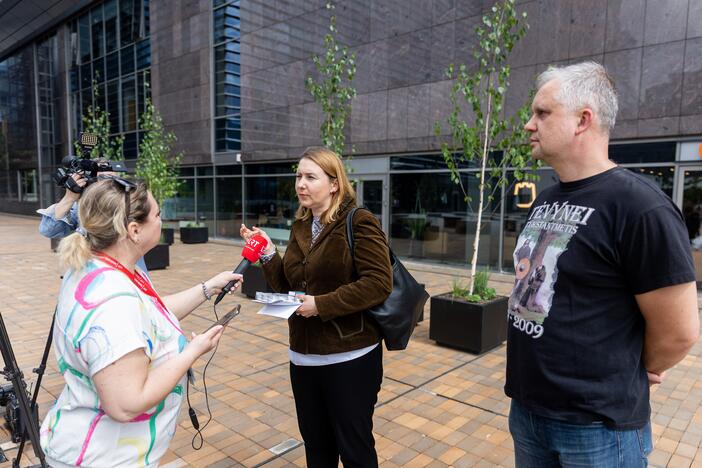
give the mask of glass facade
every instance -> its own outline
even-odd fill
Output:
[[[241,113],[240,48],[240,13],[239,0],[231,1],[213,0],[213,36],[214,58],[214,123],[213,127],[214,133],[215,151],[219,153],[238,152],[241,148]]]
[[[149,0],[107,0],[94,6],[70,23],[70,52],[71,62],[69,68],[71,91],[73,138],[77,138],[83,127],[82,116],[86,115],[90,106],[104,110],[109,114],[109,130],[112,136],[122,135],[124,139],[123,151],[125,159],[136,159],[138,152],[139,131],[138,124],[139,110],[143,109],[144,98],[149,95],[149,72],[151,64],[149,10]]]
[[[137,157],[141,131],[138,120],[150,91],[151,53],[149,0],[96,0],[53,31],[49,31],[34,42],[0,60],[0,211],[29,213],[56,200],[62,193],[50,177],[63,156],[73,150],[71,142],[82,129],[81,117],[93,105],[107,111],[112,136],[124,136],[124,157],[132,160]],[[213,99],[210,110],[213,150],[212,161],[227,162],[217,166],[208,162],[181,168],[178,195],[164,202],[161,215],[167,224],[191,221],[204,222],[213,237],[238,238],[240,223],[263,227],[279,245],[287,243],[297,206],[293,161],[234,164],[233,155],[241,151],[240,2],[233,0],[211,0],[211,45],[202,44],[212,57],[210,83]],[[408,258],[464,265],[470,261],[477,217],[476,168],[475,163],[460,164],[461,178],[471,197],[468,203],[451,179],[442,157],[438,153],[377,155],[354,158],[360,199],[380,219],[397,254]],[[696,160],[679,157],[683,143],[674,140],[611,144],[611,159],[651,180],[683,207],[691,239],[702,247],[700,227],[702,162]],[[539,169],[539,180],[530,185],[516,182],[511,171],[506,172],[508,184],[495,190],[484,213],[479,262],[494,269],[512,270],[512,252],[534,195],[558,181],[552,169]]]
[[[65,148],[62,136],[61,120],[59,116],[62,79],[60,71],[58,40],[56,35],[53,35],[37,45],[36,50],[37,93],[38,99],[39,162],[41,169],[41,182],[42,205],[49,205],[57,191],[51,176],[65,154]]]
[[[34,85],[35,86],[33,47],[27,47],[0,61],[0,201],[12,211],[28,212],[38,207],[37,192],[37,133]],[[22,204],[25,209],[19,209]]]

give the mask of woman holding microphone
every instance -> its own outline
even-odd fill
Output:
[[[178,322],[231,281],[241,276],[225,272],[182,292],[161,298],[147,277],[136,265],[136,261],[159,242],[161,226],[159,206],[143,183],[136,184],[116,177],[105,177],[86,188],[79,205],[80,228],[60,242],[59,251],[61,263],[69,268],[63,277],[54,326],[54,346],[59,368],[67,384],[42,423],[41,444],[51,467],[82,466],[98,467],[121,466],[157,466],[175,432],[177,418],[184,395],[186,373],[198,357],[213,349],[221,337],[223,328],[216,326],[188,342]]]
[[[363,311],[386,300],[392,289],[392,271],[385,236],[377,219],[368,210],[360,210],[354,215],[353,226],[356,253],[350,253],[346,236],[346,215],[356,204],[355,193],[348,179],[342,160],[337,154],[326,148],[308,148],[300,159],[296,176],[296,192],[300,203],[284,257],[279,255],[266,233],[258,228],[241,227],[241,236],[247,240],[258,233],[268,240],[267,250],[261,259],[267,281],[277,292],[304,291],[301,296],[302,304],[289,319],[290,345],[290,373],[300,432],[304,440],[308,467],[336,467],[340,458],[345,467],[372,467],[378,465],[372,432],[374,407],[383,377],[381,338],[376,323]]]

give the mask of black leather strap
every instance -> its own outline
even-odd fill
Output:
[[[352,259],[355,259],[354,243],[353,226],[353,218],[356,211],[363,208],[355,207],[348,213],[347,218],[346,230],[347,236],[347,240],[349,247],[351,253]]]

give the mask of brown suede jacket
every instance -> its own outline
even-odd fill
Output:
[[[268,283],[276,292],[300,291],[314,296],[319,315],[307,318],[293,314],[289,319],[290,346],[293,351],[305,354],[329,354],[349,351],[369,346],[380,341],[380,336],[376,322],[364,315],[363,311],[386,300],[392,289],[392,271],[386,239],[378,221],[368,210],[358,210],[354,216],[355,267],[346,238],[346,216],[355,205],[355,200],[348,198],[341,205],[335,220],[322,229],[314,245],[310,246],[311,238],[311,220],[297,220],[293,224],[289,243],[283,258],[276,254],[263,268]]]

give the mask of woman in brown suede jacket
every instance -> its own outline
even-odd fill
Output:
[[[337,467],[339,456],[344,466],[377,467],[372,416],[383,376],[381,338],[376,324],[363,311],[382,302],[390,295],[392,287],[392,271],[385,236],[377,219],[368,210],[358,210],[353,219],[355,255],[350,254],[346,237],[346,215],[355,205],[355,195],[339,155],[325,148],[308,148],[300,159],[297,173],[296,190],[300,204],[285,254],[281,259],[270,239],[262,262],[267,281],[277,292],[302,291],[302,304],[289,319],[290,341],[290,372],[300,431],[305,444],[308,467]],[[254,234],[267,235],[258,228],[249,229],[242,225],[241,234],[246,240]]]

